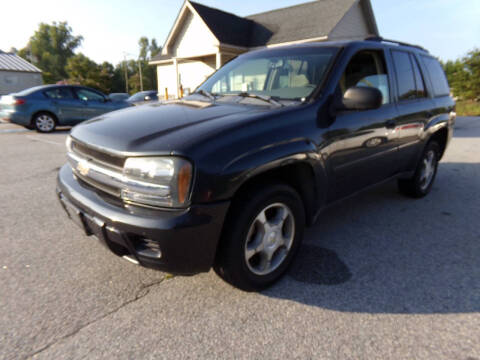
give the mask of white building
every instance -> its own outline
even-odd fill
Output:
[[[0,96],[16,92],[35,86],[43,84],[41,70],[22,58],[12,53],[6,53],[0,50]]]
[[[157,65],[158,89],[160,96],[164,95],[167,88],[169,97],[177,97],[181,86],[186,91],[192,91],[212,73],[226,62],[240,54],[256,48],[308,42],[344,39],[362,39],[369,36],[379,36],[378,31],[370,0],[320,0],[249,16],[243,18],[226,12],[186,0],[181,9],[164,45],[162,52],[150,61],[150,65]]]

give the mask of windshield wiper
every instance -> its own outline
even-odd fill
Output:
[[[276,100],[270,96],[259,95],[246,92],[241,92],[239,93],[234,95],[246,98],[253,98],[257,99],[262,100],[271,104],[272,104],[283,107],[285,105],[280,102]]]
[[[199,94],[204,96],[208,98],[213,101],[217,100],[216,99],[216,96],[212,93],[209,92],[202,89],[200,89],[193,93],[195,94]]]

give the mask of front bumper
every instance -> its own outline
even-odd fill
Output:
[[[176,274],[191,274],[209,271],[213,263],[225,216],[229,206],[229,202],[224,202],[206,205],[192,205],[189,209],[172,211],[143,208],[125,205],[119,200],[108,196],[82,182],[75,177],[69,165],[64,165],[59,172],[57,182],[57,194],[62,205],[71,219],[78,223],[87,235],[94,235],[115,254],[126,257],[144,266]]]

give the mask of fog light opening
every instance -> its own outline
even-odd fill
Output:
[[[162,251],[161,251],[159,243],[147,238],[141,238],[137,240],[137,246],[136,250],[138,255],[150,258],[159,259],[162,257]]]

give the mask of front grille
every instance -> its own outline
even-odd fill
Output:
[[[96,162],[106,164],[118,168],[123,168],[125,161],[124,157],[117,156],[100,151],[93,148],[85,145],[73,139],[72,140],[72,151],[73,151],[82,157]]]
[[[119,198],[121,195],[121,190],[112,186],[110,186],[94,180],[85,176],[80,175],[77,171],[73,170],[78,179],[94,188],[102,191],[115,197]]]
[[[121,179],[125,158],[100,151],[87,145],[72,139],[71,148],[67,156],[74,173],[79,180],[99,190],[120,199],[122,186]]]

